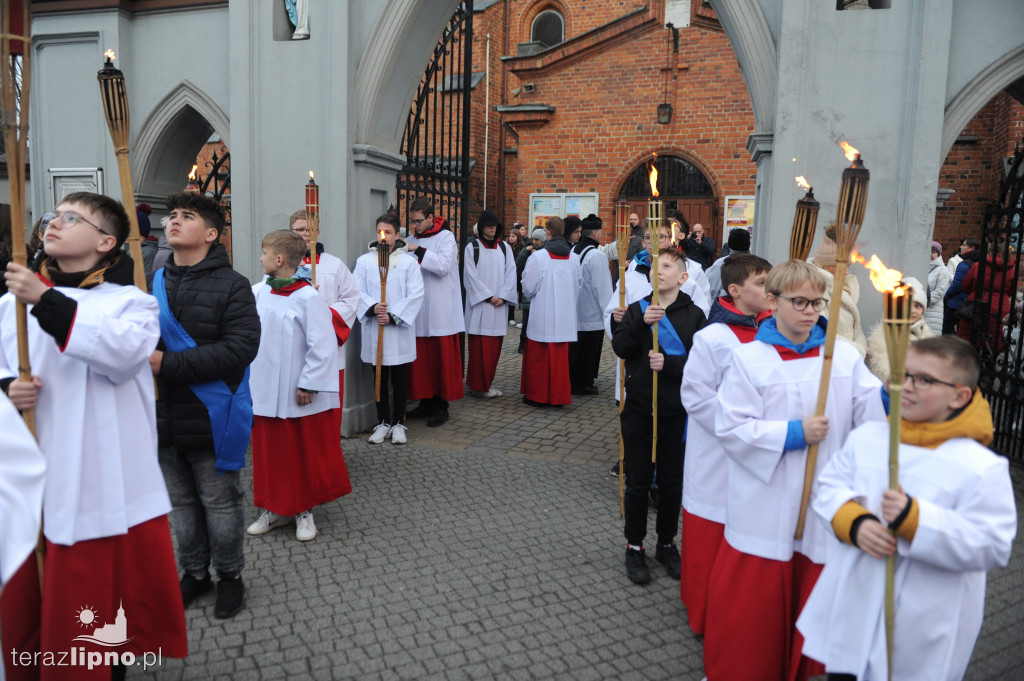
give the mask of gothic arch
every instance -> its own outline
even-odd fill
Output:
[[[750,96],[755,119],[755,132],[773,132],[774,125],[778,76],[777,50],[769,25],[757,0],[711,0],[712,6],[732,45],[741,68]]]
[[[716,200],[723,195],[721,182],[710,166],[699,154],[676,147],[660,147],[650,149],[633,155],[627,162],[622,165],[615,177],[613,184],[615,191],[614,197],[617,198],[621,193],[626,181],[639,165],[652,158],[655,153],[661,156],[673,156],[681,158],[699,170],[709,182]]]
[[[144,122],[133,145],[133,183],[139,196],[158,203],[171,192],[182,188],[188,171],[200,149],[215,130],[229,147],[229,120],[215,101],[186,79],[165,96],[154,108]]]
[[[1020,45],[995,61],[982,71],[950,101],[945,110],[942,137],[941,159],[945,159],[953,145],[957,137],[975,115],[996,95],[1020,79],[1024,78],[1024,45]]]

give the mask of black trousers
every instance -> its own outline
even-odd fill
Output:
[[[577,332],[578,341],[569,345],[570,379],[571,386],[574,390],[593,386],[598,374],[604,339],[604,330]]]
[[[385,365],[381,367],[381,384],[380,401],[375,402],[378,421],[390,425],[404,424],[407,396],[407,380],[406,375],[408,364],[390,366]],[[374,371],[376,375],[376,365]]]
[[[652,416],[629,406],[628,401],[620,416],[624,445],[624,522],[624,534],[628,543],[642,546],[647,531],[648,495],[655,477],[655,463],[651,462],[652,446]],[[678,414],[659,418],[656,474],[659,491],[656,526],[657,540],[663,544],[672,544],[678,531],[681,509],[683,466],[683,439],[686,419]]]

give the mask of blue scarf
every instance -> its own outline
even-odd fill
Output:
[[[643,266],[649,268],[651,267],[650,257],[649,253],[645,250],[641,250],[634,256],[634,260],[638,267]]]
[[[659,350],[667,355],[676,356],[686,356],[687,352],[683,343],[676,330],[669,321],[667,315],[661,318],[658,322],[659,338]],[[642,313],[652,304],[646,299],[640,299],[639,303]]]
[[[238,470],[244,467],[246,451],[250,440],[253,413],[249,382],[250,367],[246,367],[242,380],[235,392],[221,379],[188,386],[207,409],[216,453],[215,469],[221,472]],[[196,343],[171,312],[164,283],[164,271],[162,267],[155,273],[153,281],[153,294],[158,300],[161,335],[165,345],[171,352],[180,352],[197,347]]]
[[[827,320],[822,315],[811,330],[808,340],[800,344],[795,344],[787,338],[778,330],[775,317],[767,319],[761,324],[755,336],[755,340],[759,340],[774,346],[778,346],[791,350],[800,356],[808,351],[824,344],[827,326]]]

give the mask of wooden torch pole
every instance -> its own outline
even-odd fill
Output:
[[[390,250],[382,230],[379,234],[379,240],[377,250],[381,293],[380,298],[380,303],[386,303],[386,294],[387,280],[390,261]],[[378,333],[376,353],[375,399],[378,403],[381,399],[381,379],[383,354],[384,325],[378,324]]]
[[[626,280],[625,276],[627,265],[628,242],[631,236],[631,228],[629,222],[629,213],[630,205],[626,200],[621,200],[617,203],[616,212],[616,222],[619,277],[619,308],[626,308]],[[621,416],[624,406],[625,359],[619,358],[619,412],[620,420],[619,447],[619,499],[620,519],[624,514],[624,441],[621,424]]]

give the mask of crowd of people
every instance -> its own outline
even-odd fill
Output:
[[[409,417],[445,427],[454,399],[504,397],[494,382],[502,345],[520,307],[521,401],[535,408],[558,408],[599,392],[597,380],[606,337],[626,368],[615,389],[623,447],[624,506],[625,575],[635,585],[652,579],[644,546],[651,500],[656,511],[654,559],[679,586],[690,628],[702,637],[708,679],[885,678],[889,663],[883,621],[883,558],[899,555],[893,678],[960,678],[983,621],[985,571],[1008,562],[1017,516],[1007,463],[985,447],[994,435],[988,405],[978,389],[979,356],[969,342],[972,315],[957,314],[1013,271],[1012,259],[989,254],[984,282],[978,282],[979,241],[965,238],[950,273],[935,242],[926,282],[907,277],[914,311],[902,398],[901,488],[888,490],[889,360],[881,328],[863,333],[856,276],[846,277],[838,319],[826,321],[838,250],[830,226],[812,260],[773,264],[752,253],[748,230],[730,231],[721,258],[703,227],[675,211],[657,225],[633,215],[623,264],[616,243],[601,243],[603,222],[597,215],[552,217],[531,232],[517,222],[508,234],[495,213],[484,210],[462,252],[447,221],[424,196],[408,205],[408,235],[393,212],[378,217],[353,271],[313,240],[304,210],[262,239],[262,277],[254,286],[233,269],[221,243],[225,214],[213,198],[189,191],[170,196],[163,239],[149,237],[148,212],[141,211],[149,294],[132,286],[132,261],[123,250],[130,222],[119,202],[82,191],[68,196],[36,226],[41,252],[30,267],[9,264],[0,309],[0,417],[12,445],[0,464],[0,509],[9,521],[0,533],[0,625],[8,677],[28,678],[9,651],[62,651],[80,624],[62,610],[71,601],[140,613],[122,652],[187,656],[184,609],[215,589],[214,617],[232,618],[245,608],[244,539],[294,523],[297,541],[315,540],[314,508],[352,492],[339,437],[344,399],[345,344],[359,326],[361,361],[373,370],[377,421],[367,442],[407,444]],[[815,491],[803,536],[794,540],[809,446],[818,447]],[[837,332],[826,411],[815,408],[829,323]],[[33,376],[19,377],[17,302],[29,305],[28,336]],[[246,527],[241,476],[251,442],[255,522]],[[1010,310],[1013,288],[1001,289],[1003,300],[989,299],[998,321]],[[36,440],[23,429],[17,410],[36,413]],[[41,530],[44,561],[29,558]],[[108,669],[115,679],[126,673],[122,658]],[[459,335],[467,347],[465,385]]]

